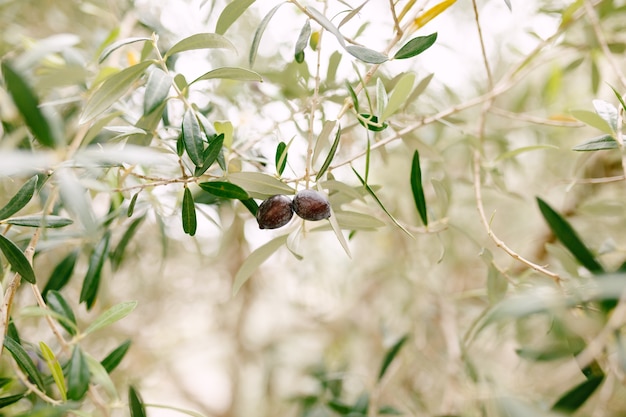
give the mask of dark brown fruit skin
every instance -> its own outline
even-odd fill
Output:
[[[294,212],[300,217],[306,220],[313,221],[317,221],[329,218],[331,215],[330,204],[327,198],[323,194],[309,189],[298,192],[294,199],[292,204]]]
[[[275,229],[286,225],[291,219],[293,215],[292,204],[291,200],[287,197],[283,195],[275,195],[262,202],[258,209],[257,215],[257,219],[260,229]]]

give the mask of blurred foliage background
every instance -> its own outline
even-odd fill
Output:
[[[289,1],[275,11],[255,50],[253,40],[278,1],[6,1],[0,1],[0,59],[31,86],[59,143],[48,146],[41,142],[14,94],[4,66],[0,95],[0,204],[7,204],[34,173],[39,179],[36,196],[19,214],[51,214],[74,220],[65,228],[30,228],[2,220],[2,233],[26,253],[35,249],[36,285],[24,283],[6,309],[16,266],[3,248],[3,318],[11,315],[22,345],[46,380],[45,396],[33,386],[33,377],[11,351],[2,355],[2,394],[4,415],[129,415],[170,416],[181,412],[207,416],[367,416],[400,414],[414,416],[618,416],[626,414],[626,305],[623,294],[625,250],[623,112],[626,3],[617,0],[547,1]],[[297,189],[318,185],[329,193],[333,211],[356,213],[343,227],[350,257],[331,229],[297,219],[283,230],[261,230],[243,203],[204,192],[197,183],[239,172],[264,172]],[[57,269],[72,250],[78,258],[59,289],[83,330],[112,306],[136,299],[137,307],[125,318],[91,334],[70,335],[33,309]],[[122,70],[151,60],[173,79],[169,100],[152,119],[144,109],[150,74],[145,67],[118,97],[86,120],[84,116],[103,82]],[[127,339],[133,342],[117,368],[109,371],[112,385],[90,364],[88,393],[65,402],[38,345],[43,340],[57,356],[70,389],[82,386],[70,372],[74,346],[99,361]],[[348,41],[391,56],[411,38],[437,33],[436,44],[416,58],[371,64],[351,56],[313,14],[302,63],[295,61],[293,48],[312,8],[322,13],[339,28]],[[181,128],[186,110],[198,115],[206,140],[233,127],[231,144],[224,144],[221,165],[195,177]],[[390,97],[405,73],[416,75],[401,105],[379,133],[358,122],[350,87],[357,96],[363,113],[377,114],[381,84]],[[197,33],[214,33],[229,4],[239,5],[243,13],[222,33],[234,48],[189,50],[161,59],[169,48]],[[339,147],[324,178],[316,178],[307,156],[326,122],[338,121],[322,148],[318,168],[341,124]],[[277,237],[289,235],[289,241],[273,250],[234,296],[233,282],[254,251]],[[216,68],[244,68],[250,80],[214,79],[189,82]],[[276,150],[279,142],[290,143],[286,170],[276,176]],[[194,233],[180,223],[190,208],[182,202],[188,188],[193,193]],[[83,293],[100,260],[95,302]],[[425,198],[429,223],[425,225],[415,204],[416,192]],[[147,38],[120,46],[103,56],[114,42],[134,37]],[[382,206],[369,194],[353,170],[366,179]],[[268,196],[242,186],[258,202]],[[415,181],[415,150],[422,178]],[[258,73],[264,82],[249,81]]]

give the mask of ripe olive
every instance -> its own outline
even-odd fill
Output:
[[[262,202],[258,209],[257,215],[257,219],[260,229],[273,229],[281,227],[287,224],[291,219],[293,215],[292,204],[291,200],[286,195],[275,195]]]
[[[319,192],[308,189],[307,190],[303,190],[297,193],[292,203],[293,209],[298,216],[306,220],[315,221],[326,219],[331,216],[330,204],[326,196]]]

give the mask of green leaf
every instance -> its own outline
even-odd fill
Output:
[[[18,394],[2,397],[0,397],[0,408],[3,408],[15,403],[25,397],[26,393],[20,393],[22,394]]]
[[[557,402],[553,405],[552,410],[560,412],[572,413],[579,409],[596,390],[600,386],[604,379],[604,375],[594,375],[580,384],[574,387],[557,400]]]
[[[345,48],[345,42],[344,38],[340,32],[339,32],[338,28],[333,25],[331,21],[326,18],[326,16],[313,7],[307,7],[306,10],[314,17],[315,21],[319,24],[325,29],[331,33],[336,37],[339,42],[341,46]]]
[[[286,243],[288,235],[284,235],[276,238],[259,247],[250,254],[241,265],[235,276],[232,289],[232,295],[235,296],[243,284],[248,280],[261,264],[267,260],[270,256]]]
[[[367,63],[376,64],[380,64],[388,61],[388,57],[386,55],[371,49],[362,46],[356,45],[349,45],[345,48],[348,53],[362,61]]]
[[[48,117],[39,105],[39,100],[32,88],[28,84],[24,78],[5,60],[1,64],[2,73],[6,88],[17,108],[24,119],[25,123],[31,131],[39,143],[44,146],[52,148],[61,142],[60,134],[53,127]]]
[[[8,224],[25,227],[60,228],[73,224],[73,220],[64,217],[53,215],[33,215],[29,216],[13,217],[3,222]]]
[[[41,374],[28,354],[20,344],[10,337],[4,337],[4,346],[9,352],[16,362],[19,367],[37,386],[42,392],[45,392],[45,385]]]
[[[488,264],[487,287],[487,294],[490,304],[495,304],[503,299],[507,289],[508,285],[508,281],[504,275],[495,267],[493,263]]]
[[[67,401],[67,387],[63,373],[62,369],[58,360],[51,349],[42,341],[39,344],[42,355],[46,362],[50,371],[54,381],[62,397],[63,401]]]
[[[385,121],[390,116],[394,114],[399,109],[404,106],[412,90],[415,78],[415,74],[411,73],[407,73],[402,75],[396,84],[387,104],[381,116],[381,121]]]
[[[338,127],[335,138],[332,144],[328,154],[322,165],[316,175],[316,179],[320,179],[327,170],[332,162],[336,153],[340,141],[341,135],[341,126]]]
[[[428,225],[428,221],[426,203],[422,182],[421,174],[421,170],[419,157],[419,153],[416,149],[413,156],[411,174],[411,187],[413,195],[417,210],[422,221],[425,227]]]
[[[388,103],[388,96],[381,78],[377,78],[376,83],[376,88],[377,92],[376,97],[377,114],[382,115]],[[381,121],[383,120],[381,117]]]
[[[500,161],[512,158],[524,153],[538,150],[553,149],[559,149],[558,147],[553,145],[546,144],[544,145],[534,145],[526,146],[514,149],[500,154],[496,157],[495,161]]]
[[[172,78],[164,71],[158,68],[154,68],[149,74],[144,96],[144,115],[150,114],[164,102],[168,95],[172,84]]]
[[[259,172],[239,172],[235,173],[230,173],[227,178],[233,183],[244,189],[251,197],[263,199],[278,194],[285,194],[290,195],[295,194],[295,190],[274,176]]]
[[[229,49],[236,52],[235,46],[228,39],[221,35],[216,33],[199,33],[190,36],[178,42],[169,49],[164,56],[164,60],[177,53],[185,51],[203,49]]]
[[[287,145],[281,141],[278,145],[276,150],[275,157],[275,162],[277,174],[280,176],[284,171],[286,167],[288,155],[287,149]]]
[[[126,354],[131,345],[131,340],[127,340],[124,342],[108,354],[101,362],[101,364],[107,372],[107,373],[111,373],[121,362]]]
[[[243,68],[235,67],[222,67],[207,72],[191,82],[190,85],[202,80],[217,79],[227,79],[239,81],[253,81],[262,82],[263,80],[261,75],[254,71]]]
[[[362,392],[364,393],[360,394],[352,408],[352,411],[358,415],[367,416],[367,412],[369,407],[369,394],[366,392]]]
[[[258,207],[259,207],[256,201],[252,198],[247,198],[249,199],[244,199],[240,200],[243,205],[247,208],[254,217],[256,217],[258,211]]]
[[[111,255],[111,260],[112,266],[114,270],[118,268],[121,263],[123,259],[126,248],[129,243],[132,239],[136,233],[139,227],[146,217],[145,213],[144,215],[134,220],[128,227],[122,236],[117,246]]]
[[[130,417],[146,417],[145,407],[140,395],[133,386],[129,386],[128,398],[130,413]]]
[[[420,54],[432,46],[435,42],[437,38],[437,32],[431,34],[426,36],[422,36],[414,38],[409,41],[398,50],[394,56],[394,59],[405,59],[413,57]]]
[[[78,255],[78,250],[74,250],[64,257],[56,266],[52,272],[42,292],[42,297],[46,298],[48,292],[54,290],[61,290],[67,283],[71,277],[73,272]]]
[[[403,226],[398,222],[395,218],[386,208],[377,196],[374,191],[365,181],[358,173],[353,167],[352,169],[353,171],[370,196],[372,196],[381,209],[383,210],[396,226],[398,227],[409,236],[412,238],[414,238],[412,234]]]
[[[226,6],[220,15],[217,22],[215,32],[223,35],[234,22],[253,4],[255,0],[233,0]]]
[[[404,414],[400,411],[391,406],[387,405],[383,406],[381,406],[378,411],[379,414],[384,415],[400,415]],[[450,417],[452,416],[447,416]]]
[[[357,95],[350,83],[346,81],[346,86],[348,90],[353,103],[353,107],[358,114],[359,108],[359,104]]]
[[[321,152],[328,143],[328,141],[330,134],[334,128],[337,122],[334,120],[326,120],[323,125],[322,130],[316,140],[316,141],[312,158],[312,163],[315,164]]]
[[[577,151],[596,151],[601,150],[616,149],[619,147],[617,142],[615,138],[611,135],[606,134],[604,135],[598,136],[591,139],[572,148],[572,150]]]
[[[35,192],[37,186],[38,176],[33,176],[26,182],[10,200],[5,206],[0,209],[0,220],[6,219],[16,213],[28,204],[28,203],[32,198]]]
[[[386,353],[383,359],[379,373],[378,378],[378,382],[382,379],[389,366],[394,359],[396,357],[400,350],[408,339],[408,334],[403,336],[395,343],[390,348]]]
[[[112,401],[119,402],[119,396],[115,386],[106,370],[100,362],[87,353],[83,353],[87,363],[91,377],[92,383],[104,389]],[[93,416],[85,416],[89,417]]]
[[[110,325],[122,319],[132,312],[137,307],[137,301],[127,301],[129,302],[124,302],[114,305],[99,316],[92,322],[84,332],[85,335],[92,333],[100,329]]]
[[[261,38],[269,23],[269,22],[280,7],[287,2],[282,2],[277,5],[270,10],[263,19],[258,27],[255,32],[251,46],[249,54],[249,64],[253,68],[256,57]]]
[[[184,194],[182,202],[182,223],[184,232],[191,236],[195,235],[197,228],[197,223],[195,207],[191,191],[188,187],[184,187]]]
[[[204,190],[209,193],[218,197],[230,199],[234,199],[245,200],[249,199],[250,197],[246,191],[240,187],[234,184],[228,182],[216,181],[211,181],[197,184]]]
[[[504,0],[505,3],[507,7],[511,12],[512,10],[512,8],[510,0]]]
[[[127,213],[127,217],[132,217],[137,200],[139,193],[139,191],[132,195],[128,208]]]
[[[114,103],[126,93],[131,86],[145,71],[154,62],[150,61],[144,61],[123,70],[107,78],[103,83],[88,100],[80,118],[80,123],[84,123],[90,120],[111,108]]]
[[[304,61],[305,55],[304,51],[308,43],[309,38],[311,34],[311,28],[310,21],[307,19],[299,34],[295,47],[294,55],[296,62],[301,63]]]
[[[0,251],[2,251],[14,272],[18,273],[23,278],[30,283],[35,284],[36,280],[35,274],[31,265],[22,251],[10,240],[0,233]]]
[[[108,256],[109,248],[109,243],[111,234],[108,230],[95,248],[90,258],[88,269],[82,285],[79,301],[81,302],[85,302],[89,311],[94,304],[97,296],[99,284],[101,279],[101,274],[105,261]]]
[[[69,400],[78,401],[82,399],[87,391],[89,386],[90,374],[86,360],[79,346],[75,346],[66,371],[67,384],[68,388],[67,393],[67,397]]]
[[[61,325],[70,335],[75,336],[77,333],[76,321],[75,316],[70,306],[60,293],[54,290],[52,290],[47,293],[47,297],[46,299],[48,307],[53,311],[66,319],[58,321]]]
[[[572,254],[583,266],[593,273],[602,273],[604,270],[595,257],[583,242],[568,222],[562,217],[543,200],[537,197],[539,208],[545,220],[556,237]]]
[[[622,106],[622,108],[625,112],[626,110],[626,103],[623,98],[622,96],[613,86],[609,85],[609,86],[612,90]]]
[[[100,64],[113,52],[123,46],[134,43],[138,42],[147,41],[151,41],[151,39],[147,37],[132,37],[117,41],[111,44],[104,49],[100,55],[98,62]]]
[[[209,143],[209,145],[205,151],[203,156],[204,160],[202,166],[196,168],[194,172],[194,176],[198,177],[204,174],[213,164],[217,159],[222,149],[224,141],[224,134],[222,133],[213,138]]]
[[[592,102],[597,114],[609,125],[613,132],[617,131],[617,125],[618,113],[616,107],[612,104],[603,100],[596,99],[592,101]]]
[[[331,215],[328,219],[330,226],[338,241],[344,250],[348,258],[352,258],[350,249],[348,244],[341,230],[341,227],[339,223],[339,218],[331,207]]]
[[[388,124],[383,122],[379,122],[378,116],[362,113],[357,118],[360,124],[368,129],[368,130],[376,132],[381,131],[387,128]]]
[[[594,112],[589,111],[585,110],[570,110],[570,114],[575,118],[580,121],[590,126],[600,130],[605,133],[610,135],[615,134],[613,130],[610,126],[604,119]]]
[[[183,141],[186,151],[193,163],[197,166],[202,166],[203,162],[204,144],[201,134],[200,126],[193,110],[188,108],[183,117],[182,128]]]

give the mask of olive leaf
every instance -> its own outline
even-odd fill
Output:
[[[37,186],[38,178],[37,176],[33,176],[27,181],[9,201],[4,207],[0,208],[0,220],[6,219],[16,213],[28,204],[28,203],[32,198],[35,192]]]
[[[85,302],[88,310],[94,305],[96,299],[101,278],[101,273],[109,252],[109,243],[111,234],[108,230],[95,248],[90,258],[89,265],[85,278],[84,278],[79,299],[80,302]]]
[[[185,233],[191,236],[195,235],[197,228],[197,223],[195,207],[191,191],[188,187],[184,187],[184,193],[182,203],[182,208],[181,212],[183,229]]]
[[[411,187],[416,207],[424,226],[428,226],[428,219],[427,215],[426,202],[423,189],[420,162],[419,153],[416,149],[413,156],[411,174]]]
[[[3,235],[0,233],[0,249],[11,266],[14,272],[18,273],[23,278],[30,283],[35,284],[36,280],[35,274],[33,268],[24,254],[14,243]]]

